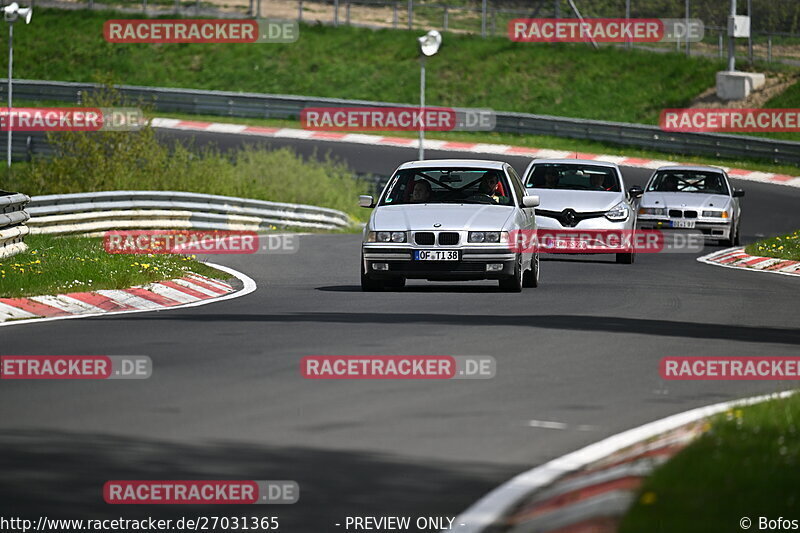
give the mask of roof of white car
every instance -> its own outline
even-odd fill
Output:
[[[716,171],[722,173],[723,169],[716,167],[708,165],[668,165],[666,166],[662,166],[657,169],[657,171],[667,170],[680,171]]]
[[[410,161],[402,164],[398,169],[421,168],[428,168],[432,167],[445,168],[449,167],[456,168],[481,168],[502,170],[506,163],[499,161],[486,160],[464,159],[428,159],[430,160]]]
[[[565,158],[560,159],[536,159],[531,162],[531,164],[569,164],[592,165],[610,167],[615,168],[619,166],[616,163],[592,160]]]

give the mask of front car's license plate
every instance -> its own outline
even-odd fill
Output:
[[[691,229],[695,228],[695,220],[671,220],[671,227],[674,228]]]
[[[456,250],[414,250],[414,260],[425,261],[459,261],[459,252]]]

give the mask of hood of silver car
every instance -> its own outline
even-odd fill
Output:
[[[536,209],[551,211],[561,211],[570,208],[578,212],[596,212],[609,210],[625,198],[622,192],[600,191],[568,190],[534,188],[527,188],[526,193],[532,195],[538,195],[540,199],[540,204]]]
[[[457,204],[430,204],[383,206],[377,208],[373,215],[372,224],[372,229],[377,230],[501,230],[514,212],[513,208],[505,206],[471,204],[467,205]]]
[[[724,209],[728,208],[730,197],[723,195],[699,193],[663,192],[646,192],[642,198],[641,205],[648,207],[685,208],[703,209],[707,208]]]

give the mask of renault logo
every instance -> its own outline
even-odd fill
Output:
[[[562,213],[562,221],[564,226],[569,227],[574,227],[577,223],[577,216],[576,212],[572,209],[565,209]]]

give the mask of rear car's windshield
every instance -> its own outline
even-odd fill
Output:
[[[664,170],[657,172],[650,182],[646,190],[657,192],[691,192],[713,194],[728,194],[728,188],[721,173],[712,171],[682,170]]]
[[[432,168],[401,169],[393,178],[381,205],[414,204],[488,204],[509,206],[513,204],[511,188],[503,170],[479,168]]]
[[[575,164],[543,164],[535,164],[526,178],[525,186],[531,188],[606,191],[621,192],[620,182],[614,168],[602,166]]]

